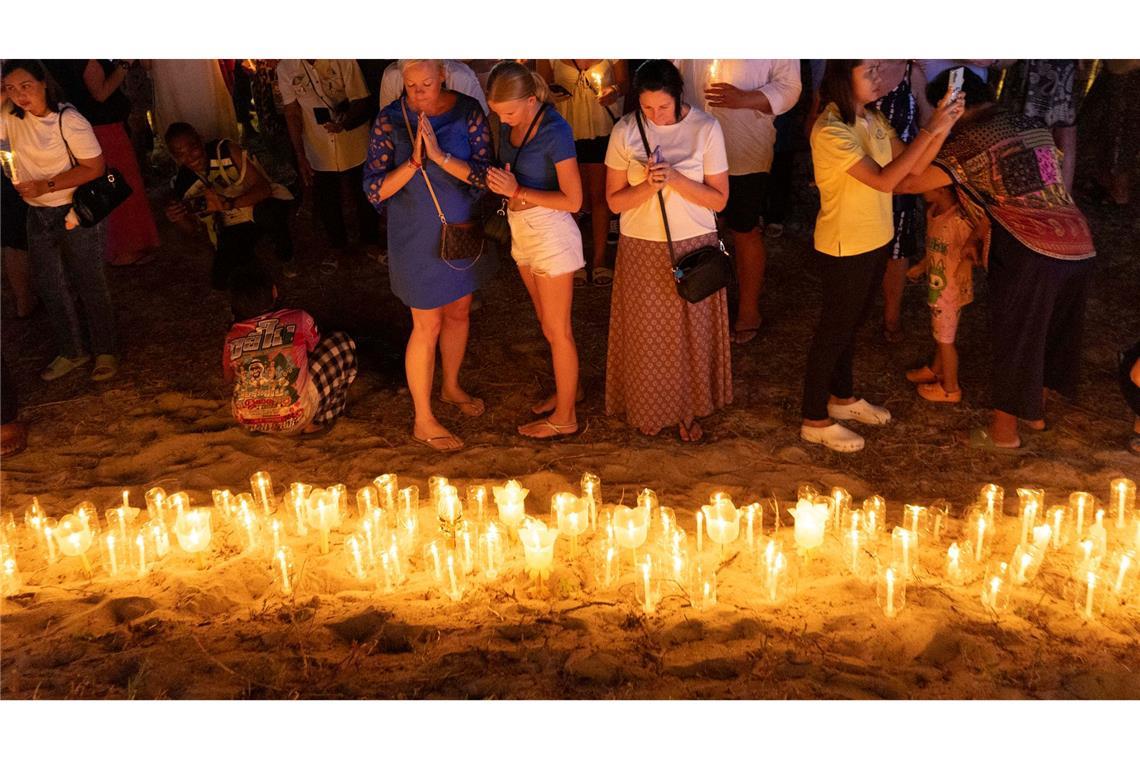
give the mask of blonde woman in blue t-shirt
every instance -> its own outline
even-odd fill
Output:
[[[489,168],[486,182],[492,191],[507,198],[512,241],[511,251],[551,348],[555,380],[556,394],[531,409],[543,418],[518,427],[519,434],[533,438],[553,438],[572,435],[578,431],[575,403],[579,381],[579,362],[571,324],[573,274],[584,266],[581,235],[573,216],[582,204],[582,186],[571,127],[549,104],[549,92],[542,79],[515,61],[498,63],[491,72],[488,85],[488,105],[502,120],[498,159],[503,168]]]

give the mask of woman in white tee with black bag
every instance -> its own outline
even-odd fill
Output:
[[[30,260],[36,286],[55,332],[59,355],[40,373],[43,380],[54,380],[91,361],[91,353],[96,354],[92,380],[109,380],[117,370],[114,313],[104,272],[105,220],[91,227],[74,226],[67,218],[76,188],[101,176],[105,166],[101,148],[88,121],[76,109],[60,101],[40,62],[29,60],[9,60],[4,63],[2,77],[6,101],[0,111],[0,138],[14,154],[14,185],[29,207],[27,222]],[[85,346],[82,324],[75,305],[77,295],[82,305],[91,351]]]
[[[694,304],[678,295],[672,264],[688,253],[706,246],[717,246],[715,212],[723,210],[728,198],[728,167],[721,125],[711,116],[682,101],[683,78],[671,62],[651,59],[638,68],[631,91],[638,108],[618,121],[612,130],[606,156],[606,195],[611,211],[620,214],[620,234],[612,300],[607,365],[606,414],[625,414],[629,423],[647,435],[655,435],[664,427],[677,425],[682,441],[698,441],[704,436],[697,420],[732,400],[731,367],[726,290],[722,289]],[[662,193],[672,245],[668,241],[658,190]],[[645,133],[644,140],[638,125],[639,114]]]

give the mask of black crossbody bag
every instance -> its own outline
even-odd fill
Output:
[[[131,195],[132,189],[120,171],[115,168],[106,165],[102,175],[75,188],[72,200],[72,205],[81,226],[86,227],[96,226]],[[59,113],[59,123],[60,133],[73,168],[79,164],[71,150],[63,130],[63,117],[68,108],[64,108]]]
[[[662,214],[676,288],[679,296],[690,303],[699,303],[732,283],[733,269],[731,259],[719,237],[716,245],[703,246],[684,255],[678,260],[675,254],[662,191],[658,190],[657,194]],[[652,154],[640,112],[637,108],[635,115],[638,128],[648,159]]]
[[[501,248],[505,248],[511,241],[511,232],[507,218],[508,199],[503,197],[498,208],[484,219],[484,235]],[[542,103],[529,125],[522,142],[516,150],[514,164],[517,171],[519,156],[530,140],[535,127],[539,119],[545,111],[548,104]],[[507,139],[509,142],[509,130]],[[500,144],[500,154],[502,149]]]

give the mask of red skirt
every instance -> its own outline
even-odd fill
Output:
[[[157,248],[159,244],[158,232],[152,215],[140,169],[131,142],[122,123],[93,126],[96,136],[102,148],[106,166],[118,169],[134,192],[107,218],[105,260],[111,265],[122,265],[134,263],[149,250]]]

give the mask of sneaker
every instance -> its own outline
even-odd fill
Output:
[[[117,372],[119,364],[117,359],[114,355],[108,354],[101,354],[96,357],[94,366],[91,376],[92,380],[99,382],[105,381],[111,379]]]
[[[289,279],[296,278],[299,274],[299,269],[295,260],[291,260],[293,259],[282,262],[282,272],[283,276]]]
[[[52,381],[66,375],[75,369],[91,361],[91,355],[83,355],[76,358],[71,358],[63,356],[58,356],[39,374],[44,381]]]
[[[852,404],[846,405],[828,404],[828,415],[837,420],[851,420],[873,425],[883,425],[891,421],[891,415],[889,410],[869,403],[864,399],[860,399]]]
[[[842,453],[850,453],[859,451],[864,448],[865,441],[863,437],[851,430],[837,423],[824,427],[801,426],[801,438],[807,442],[821,444],[832,450]]]

